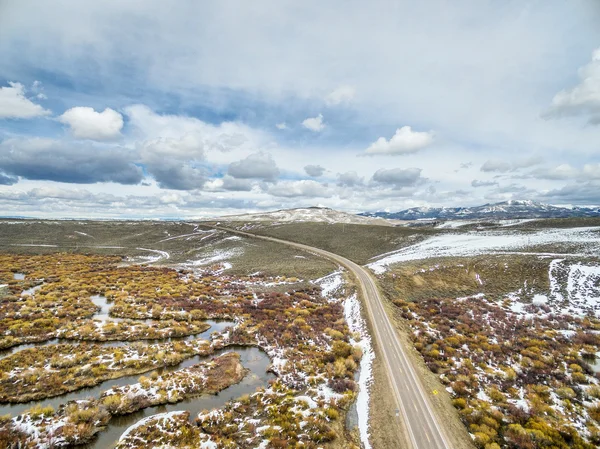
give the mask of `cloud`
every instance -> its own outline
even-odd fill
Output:
[[[530,172],[530,175],[538,179],[559,180],[572,179],[576,177],[580,174],[580,171],[568,164],[562,164],[556,167],[548,168],[540,168]]]
[[[424,132],[412,131],[411,126],[404,126],[401,128],[397,129],[394,135],[391,139],[387,140],[383,137],[380,138],[366,149],[365,154],[370,155],[401,155],[414,153],[432,144],[434,140],[433,132]]]
[[[338,174],[338,178],[337,183],[338,186],[347,187],[351,187],[363,184],[363,178],[358,175],[356,171],[349,171],[347,172]]]
[[[532,156],[527,158],[514,161],[509,161],[505,159],[491,159],[485,162],[481,167],[481,171],[486,172],[494,172],[505,173],[518,170],[524,168],[528,168],[536,165],[541,163],[543,159],[537,156]]]
[[[106,108],[103,112],[96,112],[92,107],[74,107],[64,112],[58,119],[62,123],[68,125],[73,136],[79,139],[86,139],[102,141],[115,139],[121,136],[120,132],[123,127],[123,118],[121,114],[110,108]]]
[[[217,192],[229,191],[238,192],[251,192],[255,184],[255,181],[251,179],[238,179],[226,174],[223,178],[218,178],[207,181],[204,187],[204,191]]]
[[[296,198],[297,197],[307,197],[311,198],[320,197],[327,198],[333,195],[332,191],[325,185],[313,180],[301,180],[299,181],[289,181],[281,182],[272,186],[268,189],[268,193],[276,197]]]
[[[476,188],[483,187],[487,187],[494,186],[498,185],[498,182],[494,181],[486,181],[474,180],[471,182],[471,186]]]
[[[323,130],[326,126],[323,122],[323,116],[322,114],[318,114],[318,116],[312,118],[308,118],[303,121],[302,124],[304,127],[310,130],[315,132],[319,132]]]
[[[157,114],[146,105],[137,104],[124,108],[124,112],[129,120],[128,125],[132,128],[134,137],[147,140],[165,138],[180,139],[185,136],[191,136],[201,142],[205,152],[216,151],[223,153],[228,153],[235,150],[250,150],[266,143],[268,139],[265,134],[242,123],[225,121],[217,125],[205,122],[196,118],[183,115]]]
[[[136,159],[136,155],[129,150],[120,147],[108,148],[99,148],[91,144],[82,144],[74,145],[50,139],[36,138],[28,139],[8,139],[0,144],[0,171],[10,176],[17,176],[32,180],[46,180],[60,182],[85,184],[103,182],[113,182],[123,184],[136,184],[142,181],[143,176],[141,168],[135,165],[132,161]]]
[[[89,191],[82,189],[65,189],[53,186],[45,186],[43,187],[34,188],[27,192],[27,196],[31,198],[44,199],[49,198],[75,200],[85,200],[90,199],[94,196]]]
[[[406,169],[396,168],[391,169],[380,169],[375,172],[372,179],[375,183],[391,185],[398,187],[404,187],[415,186],[423,180],[421,176],[421,169],[417,168],[410,168]]]
[[[307,174],[312,177],[318,177],[322,176],[326,169],[319,165],[307,165],[303,168]]]
[[[272,181],[276,180],[280,172],[275,162],[270,154],[261,152],[250,155],[244,159],[230,164],[228,168],[228,174],[235,178],[244,179],[261,179],[265,181]]]
[[[225,175],[222,179],[222,186],[224,190],[231,191],[251,191],[253,187],[254,183],[251,179],[237,179],[229,175]]]
[[[0,185],[12,185],[18,182],[18,178],[14,176],[3,173],[0,172]]]
[[[192,190],[202,188],[207,178],[205,170],[201,167],[196,167],[192,165],[179,163],[178,161],[166,161],[162,164],[149,166],[149,172],[156,180],[161,188],[180,190]]]
[[[569,184],[560,188],[550,190],[539,195],[545,201],[566,202],[574,204],[589,205],[596,205],[600,204],[600,182],[596,181],[591,181],[584,183]]]
[[[9,82],[9,87],[0,87],[0,119],[5,118],[25,119],[42,116],[50,115],[51,111],[45,109],[41,106],[34,103],[25,96],[25,88],[21,83]]]
[[[498,172],[503,173],[508,172],[512,170],[512,164],[505,160],[496,159],[492,159],[485,162],[481,167],[481,171],[486,172]]]
[[[284,122],[280,122],[282,123],[278,123],[274,126],[280,130],[284,130],[288,128],[286,123]]]
[[[529,175],[537,179],[558,180],[575,180],[579,181],[600,180],[600,163],[596,163],[594,164],[586,164],[580,169],[574,167],[569,164],[562,164],[555,167],[547,168],[539,168],[529,173]]]
[[[161,138],[145,141],[139,147],[141,161],[145,166],[149,174],[156,180],[160,187],[179,190],[190,190],[202,188],[207,178],[204,168],[198,166],[204,158],[204,144],[194,135],[187,134],[179,138]]]
[[[331,92],[325,97],[325,104],[328,106],[334,106],[342,104],[346,104],[351,102],[355,96],[356,90],[353,86],[346,85],[342,85]]]
[[[588,116],[590,124],[600,124],[600,47],[593,52],[591,62],[579,69],[578,73],[580,80],[579,84],[569,89],[566,89],[556,94],[552,100],[551,107],[542,115],[546,118],[557,118],[571,116]]]

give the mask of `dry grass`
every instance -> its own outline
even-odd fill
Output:
[[[526,281],[531,291],[547,291],[549,287],[548,266],[551,259],[541,259],[535,256],[486,255],[468,258],[455,258],[431,259],[406,263],[397,266],[382,279],[382,286],[388,298],[401,299],[408,301],[418,301],[422,299],[463,297],[484,292],[489,298],[499,298],[507,293],[523,287]]]
[[[438,232],[431,230],[397,227],[345,224],[311,223],[267,224],[251,224],[252,228],[247,230],[258,235],[263,235],[301,243],[333,252],[360,264],[365,264],[371,258],[383,253],[391,251],[417,242]],[[240,229],[244,227],[246,223],[227,223],[228,227]]]
[[[397,308],[391,304],[386,303],[385,307],[388,314],[396,328],[399,338],[405,349],[405,353],[410,360],[425,390],[429,394],[428,398],[437,416],[439,421],[443,423],[443,428],[448,439],[451,447],[455,449],[474,449],[474,446],[465,426],[461,421],[458,413],[452,403],[452,399],[445,389],[444,385],[440,382],[438,376],[430,371],[426,365],[421,355],[417,352],[408,336],[409,332],[408,327],[404,321],[399,315]],[[439,392],[436,394],[432,393],[435,391]]]

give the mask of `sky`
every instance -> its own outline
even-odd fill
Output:
[[[396,211],[412,207],[470,206],[521,198],[559,205],[600,205],[600,3],[596,0],[545,0],[311,1],[176,1],[139,0],[69,1],[0,0],[0,215],[51,218],[195,218],[296,207],[325,206],[349,212]]]

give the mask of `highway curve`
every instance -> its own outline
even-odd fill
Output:
[[[452,447],[449,443],[428,398],[429,392],[424,388],[409,359],[406,355],[402,345],[385,311],[380,293],[373,277],[366,269],[347,259],[331,252],[301,244],[275,238],[263,236],[219,226],[212,226],[221,230],[246,236],[285,244],[326,258],[336,262],[345,267],[355,275],[361,287],[362,292],[368,315],[377,345],[380,351],[379,355],[384,361],[398,408],[402,414],[408,436],[407,447],[415,449],[448,449]]]

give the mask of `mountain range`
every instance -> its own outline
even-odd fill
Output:
[[[468,219],[512,219],[545,218],[586,217],[600,217],[600,207],[560,207],[528,200],[511,200],[498,203],[472,207],[417,207],[395,212],[367,212],[358,214],[364,216],[400,220],[445,220]]]

